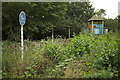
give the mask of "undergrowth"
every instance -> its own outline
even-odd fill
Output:
[[[74,36],[72,39],[66,40],[60,38],[58,39],[54,39],[53,43],[51,39],[50,39],[46,41],[45,40],[37,41],[29,41],[25,40],[24,43],[24,59],[22,62],[21,57],[21,51],[20,43],[16,42],[3,41],[2,46],[3,50],[2,59],[3,78],[107,78],[118,77],[118,71],[120,70],[118,64],[119,62],[120,64],[120,60],[118,56],[119,52],[120,38],[113,33],[111,32],[110,32],[106,35],[98,35],[100,36],[90,34],[86,35],[87,34],[81,34],[81,32],[78,36],[72,35]]]

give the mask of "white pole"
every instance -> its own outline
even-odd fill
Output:
[[[21,57],[23,62],[23,53],[24,55],[23,51],[24,47],[23,46],[23,25],[21,25],[21,54],[22,56]]]

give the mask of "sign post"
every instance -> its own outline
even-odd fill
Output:
[[[20,15],[19,13],[19,22],[21,26],[21,57],[23,62],[23,57],[24,51],[23,53],[24,48],[23,43],[23,25],[25,24],[26,20],[26,16],[24,11],[21,11]]]

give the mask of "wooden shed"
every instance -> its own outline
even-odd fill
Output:
[[[97,15],[94,15],[93,17],[88,20],[88,26],[89,32],[93,32],[94,30],[95,34],[103,34],[104,24],[104,19],[101,17]]]

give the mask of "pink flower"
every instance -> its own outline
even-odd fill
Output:
[[[100,42],[98,42],[99,47],[101,47]]]
[[[101,47],[101,45],[98,46]]]
[[[96,47],[95,47],[96,49],[98,48]]]
[[[92,51],[93,52],[94,52],[93,48]]]

